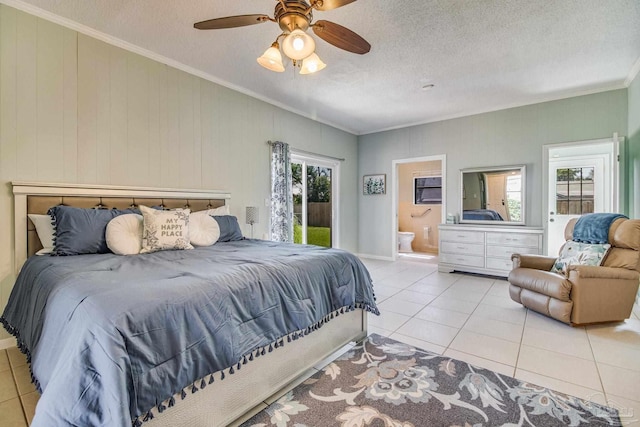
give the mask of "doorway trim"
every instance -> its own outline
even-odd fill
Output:
[[[398,223],[398,196],[399,192],[398,173],[398,168],[400,164],[431,161],[441,161],[442,187],[442,198],[441,223],[445,223],[446,215],[447,185],[446,180],[446,154],[437,155],[417,157],[392,160],[392,186],[390,187],[392,200],[391,224],[392,232],[391,247],[392,260],[396,261],[398,257],[398,243],[397,239]]]
[[[621,177],[624,172],[623,167],[624,163],[621,157],[623,152],[624,137],[618,137],[618,133],[614,133],[613,137],[561,143],[552,143],[543,145],[543,160],[542,164],[543,168],[543,196],[542,200],[543,210],[542,218],[544,231],[544,241],[545,253],[548,255],[549,205],[549,172],[550,150],[560,148],[576,148],[598,144],[613,143],[611,159],[611,181],[610,190],[612,193],[611,207],[612,212],[620,212],[620,197],[623,183]],[[586,157],[582,154],[574,157]]]

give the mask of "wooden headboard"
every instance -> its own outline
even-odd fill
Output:
[[[33,223],[28,219],[27,214],[46,214],[50,207],[61,205],[86,208],[124,209],[140,205],[153,206],[163,206],[167,208],[189,208],[193,211],[215,208],[227,204],[231,193],[221,191],[209,190],[190,190],[143,187],[134,187],[99,185],[65,184],[25,182],[12,182],[14,198],[15,228],[15,266],[17,274],[28,257],[42,248]]]

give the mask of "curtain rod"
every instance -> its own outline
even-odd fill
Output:
[[[307,151],[296,149],[298,148],[290,147],[292,151],[293,151],[298,154],[325,158],[328,159],[339,161],[345,161],[345,159],[326,155]],[[267,141],[267,143],[270,147],[272,145],[272,141]]]

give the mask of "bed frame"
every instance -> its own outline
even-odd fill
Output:
[[[294,341],[245,365],[233,375],[228,375],[225,380],[212,383],[194,393],[190,386],[184,389],[187,397],[183,400],[180,393],[175,395],[176,406],[159,414],[157,408],[152,409],[153,418],[148,418],[144,424],[150,427],[198,427],[225,426],[233,424],[265,407],[263,402],[275,397],[310,371],[313,367],[351,342],[363,340],[367,334],[367,316],[365,311],[358,309],[335,318],[306,338]],[[26,215],[30,213],[45,214],[50,207],[62,204],[69,206],[88,208],[126,208],[142,204],[150,206],[161,205],[169,208],[188,207],[194,211],[217,207],[227,204],[231,196],[228,192],[204,190],[186,190],[161,188],[22,182],[12,182],[14,198],[15,228],[15,267],[17,273],[28,257],[41,248],[34,226]]]

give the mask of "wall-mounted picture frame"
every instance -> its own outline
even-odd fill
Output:
[[[363,195],[382,195],[386,194],[386,174],[375,174],[371,175],[363,175]]]

